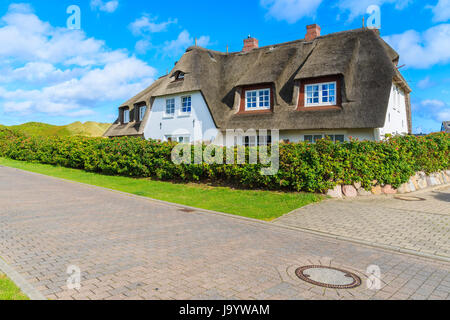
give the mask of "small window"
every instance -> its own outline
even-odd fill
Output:
[[[255,147],[257,144],[257,136],[245,136],[244,139],[244,146],[247,147]]]
[[[124,109],[123,112],[123,123],[125,124],[130,122],[130,113],[129,109]]]
[[[184,80],[185,76],[185,73],[181,72],[178,72],[176,78],[176,80]]]
[[[190,143],[190,136],[179,136],[177,139],[178,143]]]
[[[305,106],[315,106],[332,105],[336,105],[336,82],[331,82],[329,83],[325,83],[309,85],[305,85]]]
[[[175,112],[175,99],[166,99],[166,110],[165,112],[166,116],[170,116],[170,117],[174,116]]]
[[[271,95],[270,90],[268,87],[267,89],[255,90],[246,91],[246,110],[263,110],[270,109],[271,105]]]
[[[147,108],[146,106],[141,106],[139,109],[139,121],[142,121],[144,118]]]
[[[260,146],[264,146],[271,145],[272,141],[272,137],[269,135],[267,136],[258,136],[258,143]]]
[[[313,136],[311,135],[305,135],[304,137],[304,141],[307,142],[308,142],[312,143],[313,139]]]
[[[326,138],[334,142],[339,142],[341,143],[345,141],[345,136],[343,135],[305,135],[304,137],[304,141],[312,143],[312,142],[316,143],[319,140]]]
[[[323,135],[314,135],[314,142],[318,142],[316,141],[323,139]]]
[[[346,140],[345,139],[344,135],[335,135],[335,142],[339,142],[342,143]]]
[[[182,103],[181,110],[181,114],[189,114],[191,113],[192,105],[191,100],[191,96],[185,96],[187,97],[182,97]]]

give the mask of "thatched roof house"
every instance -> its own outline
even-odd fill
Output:
[[[360,29],[320,36],[320,26],[312,25],[308,29],[305,39],[258,48],[258,40],[250,37],[244,40],[244,49],[240,52],[226,53],[209,50],[196,46],[188,48],[171,72],[157,80],[148,88],[120,106],[118,119],[104,135],[109,137],[131,135],[164,140],[184,136],[184,140],[195,141],[195,121],[202,123],[201,133],[211,129],[219,133],[229,129],[278,129],[282,139],[293,141],[317,139],[319,135],[338,135],[348,139],[349,135],[369,139],[381,139],[386,133],[411,134],[411,112],[409,94],[411,90],[397,68],[399,56],[380,36],[378,30]],[[173,134],[167,131],[184,129],[184,134]],[[203,140],[215,140],[212,133],[212,137]],[[179,109],[183,112],[174,112]]]

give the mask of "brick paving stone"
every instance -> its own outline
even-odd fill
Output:
[[[419,192],[405,196],[415,196],[421,198],[425,201],[402,201],[393,196],[381,196],[366,198],[346,200],[331,200],[301,208],[290,214],[277,219],[274,223],[282,225],[315,231],[335,236],[343,237],[379,245],[387,245],[397,248],[410,250],[439,257],[450,258],[450,186],[433,191]]]
[[[0,168],[0,256],[49,298],[65,300],[124,299],[389,299],[410,299],[423,297],[430,299],[447,299],[450,291],[450,263],[407,255],[285,228],[276,225],[198,211],[190,213],[180,212],[179,207],[129,195],[7,168]],[[431,218],[433,208],[420,202],[408,216],[395,204],[386,203],[386,212],[392,215],[392,223],[399,231],[395,238],[419,247],[431,242],[439,253],[445,246],[435,244],[449,239],[439,219]],[[363,281],[359,288],[348,290],[333,290],[316,287],[298,279],[293,272],[298,266],[317,264],[344,268],[360,275]],[[358,219],[374,242],[380,233],[384,240],[394,236],[389,232],[380,232],[368,214],[375,209],[369,206],[360,209],[350,201],[350,209],[358,213]],[[378,265],[382,271],[383,291],[367,290],[365,272],[369,265]],[[344,212],[340,221],[335,218],[328,220],[318,212],[324,226],[333,225],[349,234],[361,232],[348,217],[350,213]],[[68,278],[67,269],[72,264],[81,269],[81,290],[68,290],[66,284]],[[436,232],[415,242],[405,229],[415,232],[419,229],[418,222],[423,222],[423,228]],[[405,228],[399,229],[397,224],[398,214],[402,215]],[[446,194],[432,194],[426,197],[442,197]],[[414,218],[418,213],[422,220]]]

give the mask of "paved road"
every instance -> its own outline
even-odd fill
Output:
[[[331,200],[302,208],[288,215],[279,218],[275,223],[287,226],[310,230],[343,237],[377,245],[389,246],[413,252],[450,260],[450,186],[439,190],[412,193],[408,195],[386,196],[371,197],[345,201],[339,200]]]
[[[175,206],[102,189],[55,179],[0,166],[0,256],[49,299],[389,299],[449,299],[450,285],[450,264],[335,240],[265,223],[198,211],[186,212]],[[362,278],[364,284],[358,288],[349,290],[326,289],[307,284],[293,274],[298,266],[318,264],[344,268],[354,272]],[[382,290],[368,290],[365,283],[367,279],[365,272],[369,265],[379,265],[382,275]],[[67,269],[71,265],[79,266],[82,273],[81,290],[69,290],[66,285]]]

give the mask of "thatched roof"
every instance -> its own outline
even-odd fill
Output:
[[[194,91],[201,91],[218,128],[225,129],[239,128],[246,129],[274,128],[282,130],[293,129],[333,129],[356,128],[378,128],[384,126],[392,83],[394,79],[404,84],[403,88],[409,93],[410,89],[396,67],[399,56],[379,35],[377,31],[366,29],[357,29],[318,37],[312,43],[301,40],[258,48],[248,52],[223,53],[194,46],[189,48],[169,74],[156,81],[153,85],[122,105],[132,108],[134,104],[145,101],[150,107],[155,97]],[[336,75],[342,78],[342,110],[329,110],[301,112],[297,111],[297,99],[295,87],[298,80],[331,75]],[[237,100],[241,86],[259,84],[263,83],[272,84],[275,94],[273,113],[257,114],[237,114]],[[129,134],[131,125],[125,126],[115,123],[106,136]],[[175,74],[180,71],[186,74],[183,81],[175,81]],[[135,134],[141,134],[146,120],[137,130]]]

